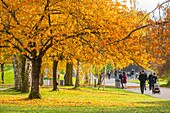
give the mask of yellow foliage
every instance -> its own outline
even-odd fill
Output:
[[[158,36],[153,33],[149,33],[151,41],[148,43],[145,42],[149,41],[145,37],[147,29],[138,32],[134,32],[132,36],[124,41],[120,41],[123,39],[134,29],[143,25],[146,24],[146,21],[153,26],[155,25],[155,22],[147,17],[144,21],[140,22],[144,15],[144,13],[140,11],[135,10],[136,0],[130,0],[131,4],[134,3],[134,8],[129,8],[120,2],[116,1],[108,0],[87,0],[79,1],[65,0],[56,2],[55,0],[49,0],[49,2],[44,1],[32,0],[30,3],[29,0],[4,0],[9,7],[5,8],[1,6],[5,6],[1,0],[0,4],[0,8],[1,12],[0,17],[1,22],[0,26],[0,30],[4,30],[4,25],[9,26],[8,30],[10,33],[3,32],[0,39],[4,38],[0,42],[4,44],[8,43],[11,51],[16,50],[20,51],[24,55],[32,56],[32,52],[36,50],[36,56],[42,55],[45,50],[46,58],[50,56],[55,57],[54,60],[64,60],[60,58],[61,54],[70,62],[78,59],[82,62],[90,63],[96,65],[104,65],[110,62],[116,64],[117,67],[121,68],[125,67],[130,64],[136,62],[145,67],[148,67],[148,62],[154,60],[147,54],[151,54],[147,52],[152,50],[157,53],[159,53],[158,48],[153,50],[149,44],[152,44],[152,46],[157,47],[163,42],[154,37]],[[161,36],[166,37],[170,30],[166,30]],[[43,60],[44,64],[49,63],[51,67],[51,62],[48,60]],[[167,18],[169,18],[169,9],[167,9]],[[155,31],[157,28],[152,27],[151,30]],[[167,28],[170,26],[168,24]]]

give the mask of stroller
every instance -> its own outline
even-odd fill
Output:
[[[158,93],[160,94],[161,93],[160,90],[160,85],[157,83],[155,83],[153,88],[152,91],[153,94]]]

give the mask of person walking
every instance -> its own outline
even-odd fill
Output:
[[[152,75],[153,77],[152,71],[149,75],[148,79],[149,89],[150,91],[152,88]]]
[[[151,88],[153,92],[154,90],[154,84],[158,82],[157,81],[158,78],[154,72],[153,75],[151,78]]]
[[[121,71],[119,71],[119,77],[122,88],[123,89],[124,88],[123,83],[123,76]]]
[[[127,81],[127,77],[125,72],[123,72],[123,85],[126,90],[127,86],[126,88]]]
[[[144,90],[146,86],[145,83],[146,85],[147,75],[144,71],[143,69],[141,73],[141,75],[140,73],[138,80],[139,78],[140,84],[140,89],[142,94],[144,94]]]

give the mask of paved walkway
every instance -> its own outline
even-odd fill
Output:
[[[0,90],[5,90],[9,88],[7,88],[0,88]]]
[[[160,89],[161,93],[159,94],[155,93],[157,94],[152,94],[152,91],[149,90],[147,85],[147,90],[145,90],[144,94],[150,95],[150,96],[163,99],[168,100],[170,100],[170,88],[165,88],[161,87]],[[140,91],[139,84],[133,83],[127,83],[127,89],[124,89],[132,92],[141,93]],[[110,80],[106,80],[106,85],[113,86],[115,86],[115,79],[111,78]]]

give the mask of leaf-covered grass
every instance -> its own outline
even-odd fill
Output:
[[[0,90],[0,112],[9,113],[28,112],[49,113],[100,113],[104,112],[109,113],[120,113],[118,112],[125,113],[134,113],[141,112],[145,113],[147,112],[151,113],[155,112],[158,113],[162,113],[160,112],[166,113],[170,112],[170,101],[166,101],[161,99],[153,98],[147,95],[145,95],[134,93],[129,92],[122,89],[108,88],[104,90],[100,90],[93,88],[80,88],[80,90],[73,90],[72,87],[59,87],[61,91],[56,91],[52,92],[50,88],[41,88],[41,94],[43,98],[41,99],[37,99],[31,100],[27,99],[28,94],[22,94],[19,92],[17,92],[12,89],[4,90]]]

